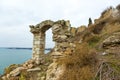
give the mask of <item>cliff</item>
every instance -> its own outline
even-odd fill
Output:
[[[30,25],[31,31],[32,32],[34,37],[33,44],[33,54],[31,59],[23,64],[19,65],[12,65],[5,69],[5,73],[4,74],[1,78],[3,80],[120,80],[120,5],[119,5],[115,8],[111,7],[102,12],[101,16],[97,19],[94,20],[93,24],[90,18],[88,26],[81,26],[77,28],[71,27],[71,25],[69,21],[60,20],[55,22],[50,20],[47,20],[40,23],[36,25]],[[44,54],[45,44],[45,32],[50,28],[52,29],[53,37],[53,41],[55,42],[55,46],[48,54]]]

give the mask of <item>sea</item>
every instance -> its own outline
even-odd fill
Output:
[[[22,48],[24,49],[9,48],[0,48],[0,75],[2,75],[4,71],[5,68],[12,64],[21,64],[28,60],[32,57],[32,50],[30,49],[26,49]],[[47,52],[48,52],[48,50],[44,51]]]

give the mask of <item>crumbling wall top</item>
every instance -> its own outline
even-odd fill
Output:
[[[44,32],[50,28],[51,28],[54,23],[54,22],[50,20],[47,20],[43,21],[40,23],[34,26],[35,25],[30,25],[30,29],[32,30],[29,30],[33,33],[38,33],[36,32],[40,33],[38,32]]]

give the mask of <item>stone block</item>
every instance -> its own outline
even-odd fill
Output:
[[[35,44],[40,44],[40,41],[35,41]]]
[[[20,74],[21,70],[25,69],[23,68],[25,67],[19,67],[14,70],[10,72],[10,75],[15,77],[16,76]]]
[[[41,50],[40,49],[39,47],[34,49],[37,51]]]
[[[70,31],[73,36],[76,34],[76,30],[78,29],[71,27],[71,30]]]
[[[37,68],[28,69],[27,72],[32,72],[37,71],[41,71],[41,68],[37,67]]]
[[[78,27],[77,29],[77,33],[79,33],[85,30],[86,28],[87,27],[83,25],[83,26]]]

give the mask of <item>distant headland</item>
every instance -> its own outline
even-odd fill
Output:
[[[28,48],[20,47],[8,47],[4,49],[21,49],[32,50],[32,48]],[[47,48],[44,50],[51,50],[51,48]]]

